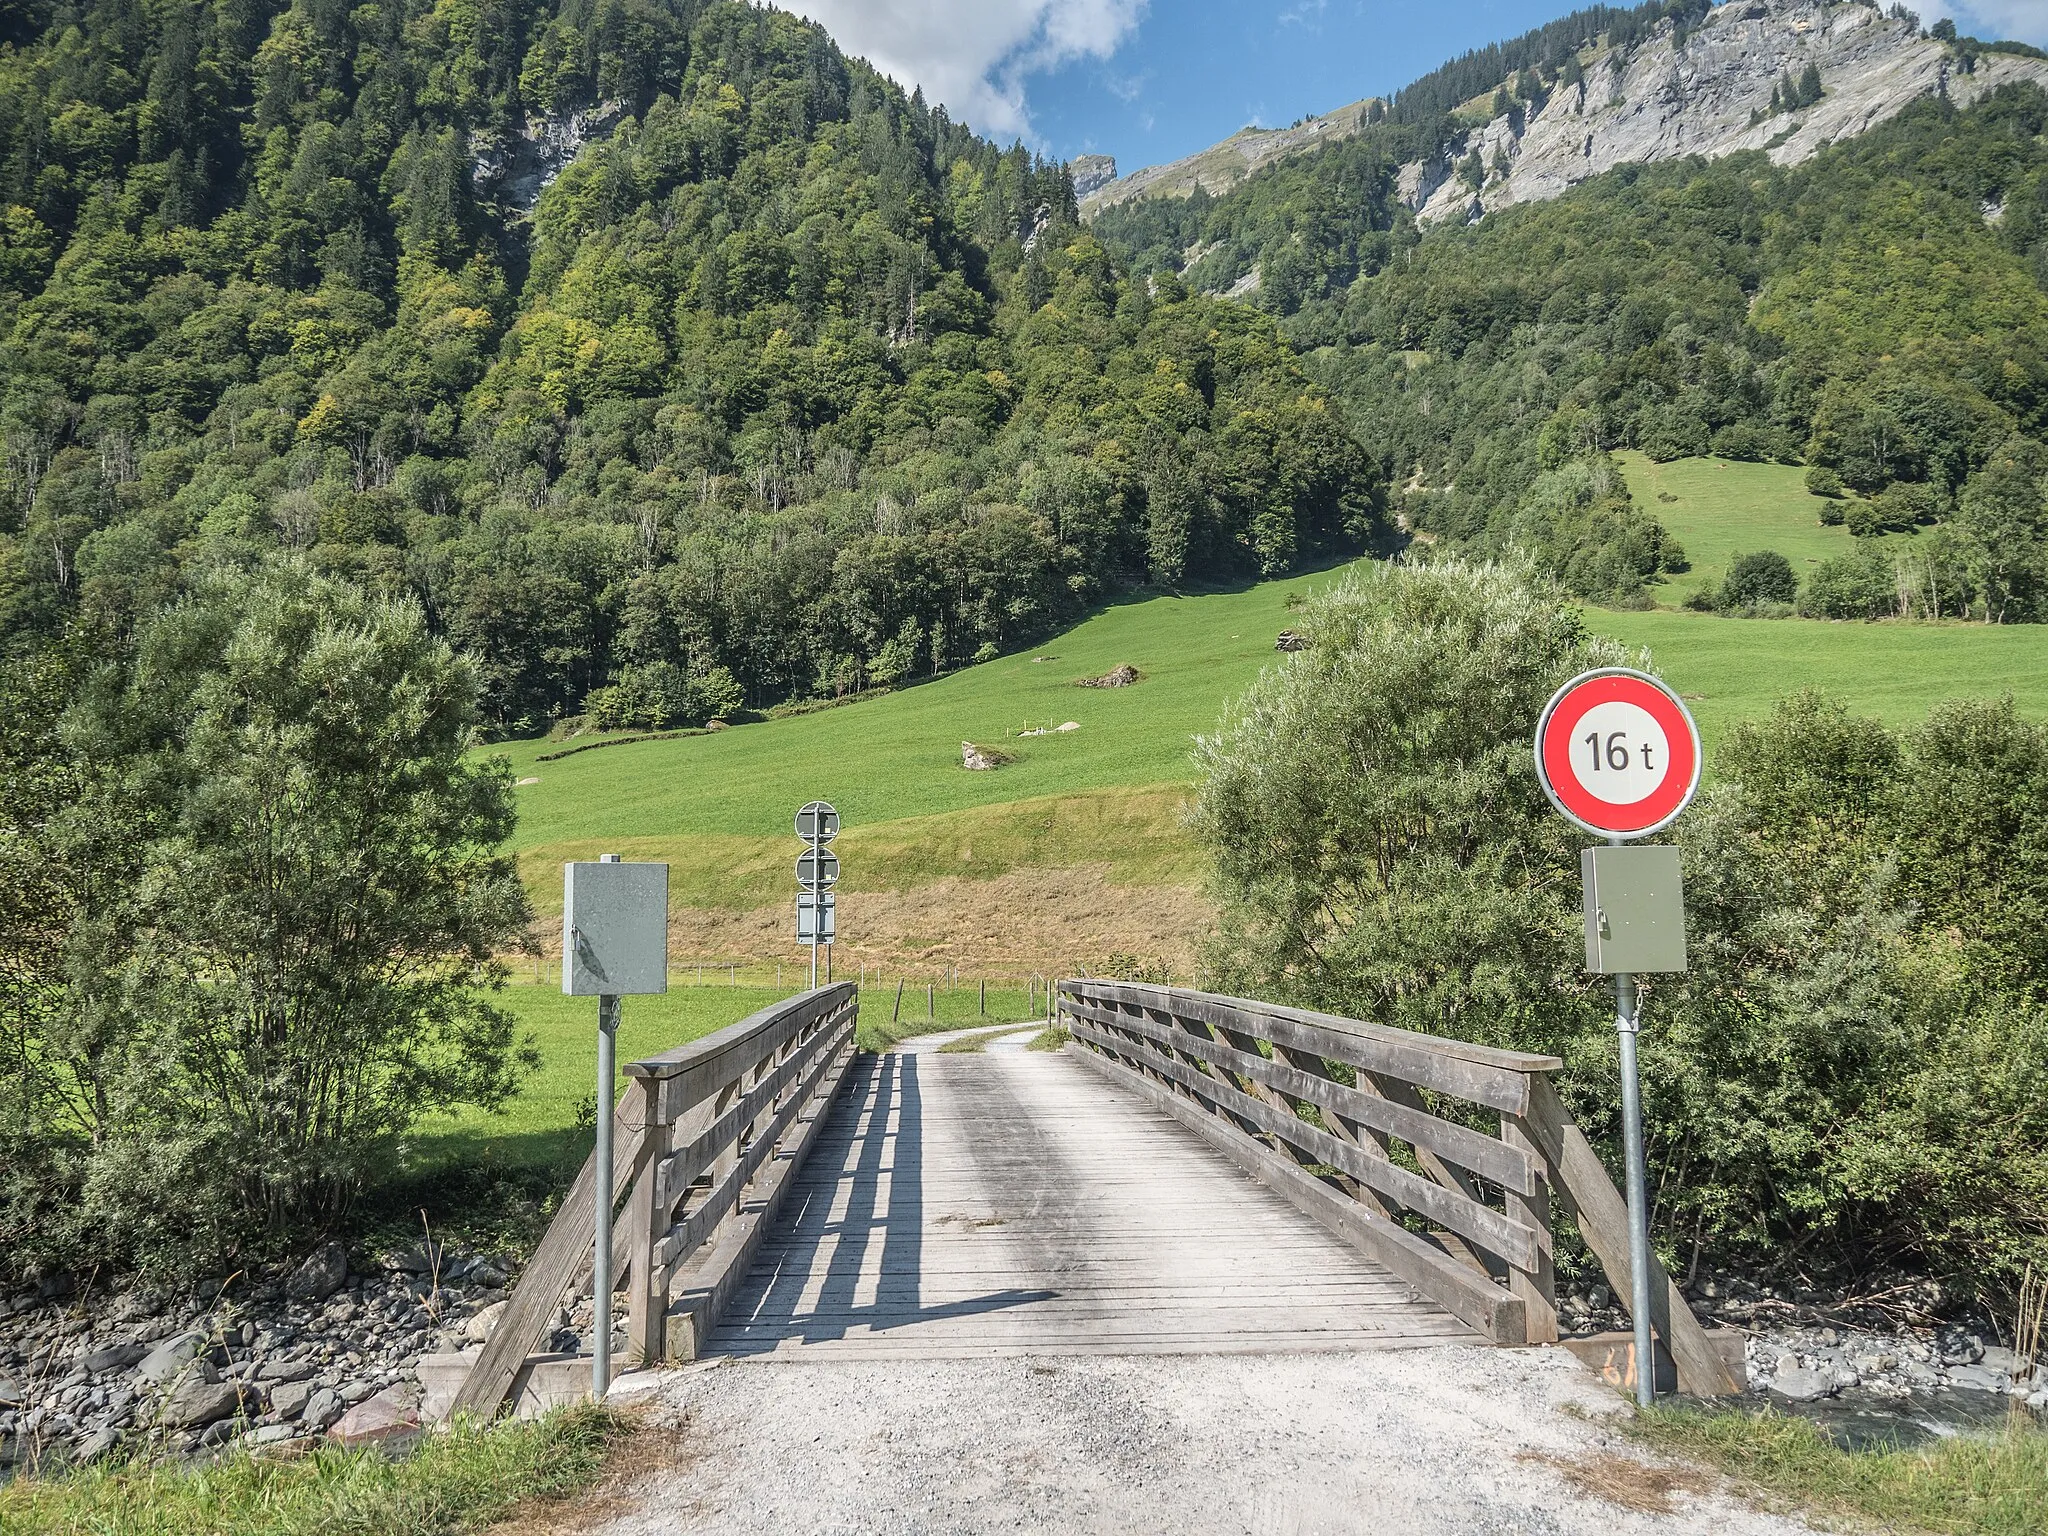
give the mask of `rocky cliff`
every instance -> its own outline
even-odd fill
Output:
[[[1945,91],[1960,107],[2009,80],[2034,80],[2048,87],[2048,60],[2001,52],[1978,53],[1966,63],[1953,48],[1862,0],[1731,0],[1685,34],[1666,22],[1628,46],[1585,49],[1576,84],[1555,83],[1533,106],[1489,116],[1490,92],[1457,114],[1462,127],[1437,156],[1402,167],[1400,194],[1423,222],[1477,218],[1485,211],[1547,198],[1622,164],[1762,150],[1779,164],[1797,164],[1831,142],[1859,135],[1927,94]],[[1282,130],[1246,129],[1196,156],[1134,172],[1095,190],[1083,202],[1084,216],[1135,197],[1190,195],[1197,186],[1221,194],[1265,164],[1362,131],[1370,99]],[[1810,64],[1818,71],[1822,95],[1801,108],[1773,108],[1773,96],[1784,80],[1798,81]]]
[[[1825,4],[1812,0],[1738,0],[1711,13],[1704,25],[1679,40],[1668,24],[1631,50],[1604,50],[1587,61],[1579,85],[1557,88],[1531,112],[1495,116],[1431,163],[1415,162],[1403,168],[1400,190],[1422,221],[1477,217],[1484,211],[1555,197],[1577,183],[1624,164],[1760,150],[1781,166],[1799,163],[1832,142],[1857,136],[1925,95],[1945,91],[1960,106],[2008,81],[2026,79],[2048,85],[2048,61],[2004,53],[1979,54],[1966,74],[1947,45],[1921,35],[1916,25],[1862,4]],[[1785,79],[1798,80],[1812,64],[1824,91],[1819,100],[1798,110],[1772,110],[1773,94]],[[1459,168],[1476,151],[1483,180],[1476,190]]]

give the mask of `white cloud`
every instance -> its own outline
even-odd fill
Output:
[[[2048,47],[2048,0],[1923,0],[1917,4],[1907,0],[1909,7],[1919,13],[1924,24],[1930,25],[1942,17],[1953,19],[1962,33],[1989,39],[2010,39]]]
[[[1148,0],[777,0],[789,10],[821,23],[848,52],[859,55],[907,88],[921,85],[928,100],[943,104],[955,116],[987,132],[1005,136],[1029,133],[1025,76],[1084,57],[1109,58],[1137,26]]]

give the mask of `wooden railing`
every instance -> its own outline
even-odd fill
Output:
[[[747,1270],[851,1062],[858,1001],[853,983],[841,983],[786,999],[702,1040],[626,1066],[627,1088],[615,1116],[614,1188],[624,1192],[623,1210],[613,1220],[613,1273],[627,1276],[629,1357],[638,1364],[694,1358],[708,1329]],[[574,1287],[588,1292],[592,1267],[596,1180],[594,1156],[583,1167],[510,1298],[510,1303],[455,1399],[454,1410],[488,1417],[501,1407],[520,1372],[553,1329],[561,1304]]]
[[[1079,979],[1060,983],[1057,1008],[1088,1060],[1177,1118],[1291,1202],[1498,1344],[1556,1341],[1551,1213],[1555,1194],[1620,1295],[1631,1295],[1626,1204],[1550,1082],[1557,1058],[1472,1045],[1298,1009],[1151,985]],[[1680,1390],[1715,1396],[1741,1387],[1661,1266],[1652,1275],[1652,1325],[1675,1365]],[[1498,1136],[1437,1112],[1450,1099],[1498,1116]]]

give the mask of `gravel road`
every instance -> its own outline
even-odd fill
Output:
[[[733,1536],[808,1533],[1091,1532],[1302,1536],[1359,1531],[1382,1536],[1693,1532],[1751,1536],[1808,1529],[1736,1502],[1704,1474],[1651,1467],[1608,1420],[1625,1406],[1563,1352],[1452,1346],[1410,1351],[1248,1356],[1109,1356],[894,1362],[716,1362],[669,1374],[653,1396],[657,1420],[680,1429],[675,1462],[625,1488],[606,1536],[662,1536],[701,1531]]]

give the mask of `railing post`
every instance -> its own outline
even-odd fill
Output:
[[[1534,1192],[1526,1196],[1510,1188],[1506,1193],[1506,1212],[1537,1232],[1538,1252],[1536,1268],[1528,1270],[1510,1264],[1508,1278],[1511,1293],[1525,1300],[1528,1344],[1555,1343],[1559,1337],[1555,1297],[1554,1240],[1551,1216],[1551,1183],[1549,1162],[1519,1116],[1501,1115],[1501,1140],[1527,1153],[1537,1169]]]
[[[657,1197],[662,1179],[662,1164],[671,1151],[671,1126],[659,1120],[657,1082],[643,1078],[634,1084],[639,1112],[649,1148],[644,1167],[629,1196],[627,1219],[631,1236],[629,1291],[629,1347],[633,1361],[643,1367],[657,1363],[662,1359],[667,1290],[665,1273],[656,1284],[654,1251],[666,1225],[666,1212],[658,1207]]]

